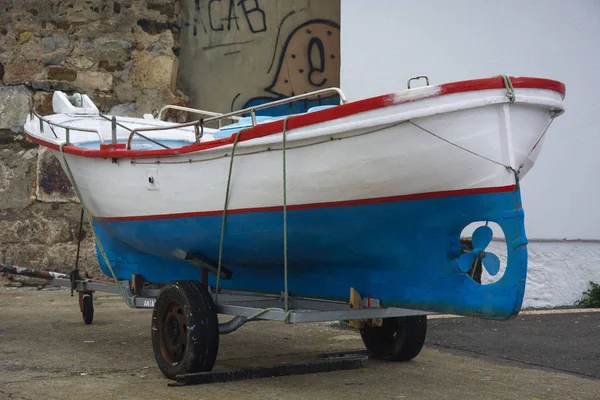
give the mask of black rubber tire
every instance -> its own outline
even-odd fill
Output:
[[[425,341],[427,329],[427,315],[417,316],[385,318],[381,327],[372,327],[365,325],[360,331],[363,342],[368,351],[377,358],[388,359],[392,361],[407,361],[413,359],[420,353]]]
[[[84,294],[82,298],[82,316],[85,324],[87,325],[92,324],[94,315],[93,298],[94,297],[90,294]]]
[[[169,283],[162,288],[154,307],[152,318],[152,342],[155,359],[161,372],[169,379],[176,379],[177,375],[200,372],[212,371],[217,356],[219,343],[219,331],[216,307],[207,289],[198,281],[183,280]]]

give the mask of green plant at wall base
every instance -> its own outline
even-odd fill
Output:
[[[591,308],[600,308],[600,284],[590,281],[590,288],[585,292],[583,292],[584,296],[583,299],[578,301],[577,305],[584,307]]]

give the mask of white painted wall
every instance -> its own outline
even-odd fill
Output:
[[[536,165],[522,181],[522,192],[526,218],[526,228],[529,239],[529,272],[525,307],[541,307],[573,304],[580,297],[589,280],[600,281],[600,212],[597,207],[600,196],[600,158],[598,154],[600,147],[600,0],[504,0],[500,2],[473,0],[377,0],[341,0],[341,87],[351,100],[405,89],[408,77],[424,74],[429,76],[433,84],[505,74],[516,76],[535,76],[560,80],[567,85],[566,112],[552,123]]]

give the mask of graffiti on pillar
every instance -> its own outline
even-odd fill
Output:
[[[264,89],[269,95],[250,99],[245,103],[243,108],[259,105],[268,102],[333,86],[339,86],[340,59],[340,29],[338,24],[330,20],[314,19],[303,23],[294,29],[283,43],[278,63],[271,66],[268,72],[275,71],[271,83]],[[311,98],[290,103],[259,111],[257,114],[276,116],[304,112],[310,108],[321,105],[339,105],[339,96],[334,96]],[[280,49],[274,48],[275,54]]]
[[[210,0],[208,3],[208,18],[210,22],[210,29],[215,32],[227,30],[229,31],[233,29],[240,30],[239,18],[236,12],[236,6],[240,8],[250,31],[253,33],[257,33],[266,31],[266,16],[264,10],[261,9],[258,0]]]
[[[340,48],[339,1],[274,0],[190,0],[181,2],[183,23],[180,38],[181,53],[179,63],[178,84],[189,96],[194,107],[219,111],[236,110],[325,88],[340,86]],[[298,101],[281,107],[261,110],[262,115],[284,115],[303,112],[314,106],[339,104],[338,95]]]
[[[267,31],[266,15],[258,0],[209,0],[205,1],[205,18],[202,17],[202,8],[200,0],[195,0],[195,9],[193,23],[193,35],[198,36],[198,26],[201,26],[205,34],[208,33],[208,29],[213,32],[219,32],[247,30],[254,34]],[[205,24],[205,19],[208,20]]]

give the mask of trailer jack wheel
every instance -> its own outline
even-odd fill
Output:
[[[152,321],[152,342],[154,354],[159,368],[167,378],[174,379],[179,375],[208,371],[212,370],[216,360],[219,342],[219,328],[216,307],[208,291],[200,282],[183,280],[172,282],[163,287],[154,306]]]
[[[361,336],[367,350],[377,358],[388,359],[392,361],[407,361],[416,357],[420,352],[424,344],[427,330],[427,315],[421,315],[417,316],[384,318],[382,327],[373,327],[366,325],[360,329]]]
[[[87,326],[93,322],[94,312],[93,300],[93,296],[91,292],[79,292],[79,296],[80,308],[84,322]]]

